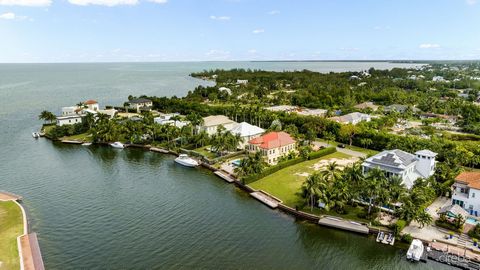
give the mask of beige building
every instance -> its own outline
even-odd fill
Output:
[[[197,127],[197,132],[206,131],[208,135],[212,135],[216,133],[219,126],[223,126],[226,130],[230,130],[234,128],[237,124],[238,123],[234,121],[223,115],[215,115],[213,116],[204,117],[203,120],[203,124]]]
[[[296,142],[288,133],[282,132],[269,132],[269,133],[253,139],[249,141],[247,146],[247,150],[251,152],[255,152],[260,151],[265,158],[265,160],[268,164],[273,165],[277,163],[280,157],[288,155],[291,152],[296,150]]]

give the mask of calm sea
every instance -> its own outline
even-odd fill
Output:
[[[187,76],[191,72],[206,69],[239,67],[272,70],[308,69],[323,72],[395,67],[404,65],[387,63],[305,62],[265,62],[261,63],[239,62],[208,62],[204,63],[134,63],[94,64],[0,64],[0,188],[23,195],[32,230],[38,233],[41,247],[47,269],[426,269],[437,269],[445,267],[431,262],[424,264],[412,264],[405,261],[405,250],[378,244],[372,239],[359,235],[329,229],[301,222],[278,211],[271,210],[204,170],[180,167],[174,164],[172,157],[132,149],[118,150],[102,147],[87,147],[56,144],[44,139],[34,140],[30,134],[42,125],[37,116],[41,110],[59,111],[60,107],[74,104],[89,99],[96,99],[102,104],[122,104],[128,95],[181,96],[198,85],[207,83]]]

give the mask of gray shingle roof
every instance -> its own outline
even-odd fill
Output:
[[[368,162],[376,163],[377,164],[400,168],[404,168],[408,166],[416,161],[416,157],[413,155],[409,153],[405,152],[401,150],[396,149],[394,150],[384,151],[366,160]]]

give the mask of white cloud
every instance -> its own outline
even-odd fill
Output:
[[[254,34],[260,34],[265,32],[265,30],[263,29],[256,29],[251,32]]]
[[[214,20],[225,21],[232,19],[228,16],[217,16],[211,15],[210,18],[210,19]]]
[[[440,46],[441,45],[437,44],[423,43],[425,44],[420,44],[419,47],[421,49],[429,49],[440,48]]]
[[[249,54],[256,54],[257,52],[257,50],[255,49],[251,49],[247,51]]]
[[[0,19],[3,20],[22,20],[27,19],[27,16],[19,16],[14,13],[10,12],[5,13],[1,14],[0,15]]]
[[[466,0],[466,3],[469,5],[475,5],[477,2],[477,0]]]
[[[138,4],[138,0],[68,0],[71,4],[83,6],[92,5],[99,5],[111,7],[119,5],[134,5]]]
[[[280,14],[280,11],[276,10],[271,10],[273,11],[269,11],[268,14],[271,15],[276,15]]]
[[[7,20],[13,20],[17,17],[16,16],[14,13],[8,12],[9,13],[0,14],[0,19]]]
[[[0,5],[11,6],[30,6],[34,7],[47,6],[51,5],[52,1],[50,0],[0,0]]]
[[[164,4],[168,2],[168,0],[149,0],[147,1],[159,4]]]

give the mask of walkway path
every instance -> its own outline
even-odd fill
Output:
[[[318,147],[327,147],[325,148],[332,147],[336,147],[336,149],[339,152],[355,157],[362,158],[367,157],[367,154],[357,151],[352,150],[350,149],[337,147],[338,146],[330,144],[323,142],[315,141],[311,143]]]

